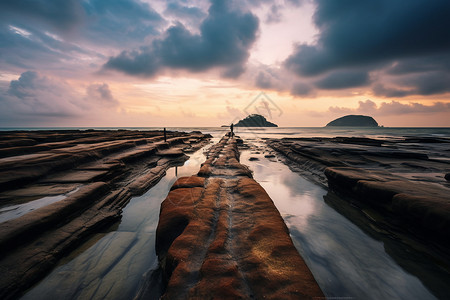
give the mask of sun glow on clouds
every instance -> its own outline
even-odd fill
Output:
[[[18,2],[0,3],[0,117],[3,126],[158,126],[217,126],[229,123],[238,117],[245,117],[245,108],[262,90],[284,113],[271,121],[283,126],[323,126],[332,119],[348,113],[372,114],[384,126],[434,126],[450,126],[450,39],[449,26],[450,2],[413,0],[407,8],[398,1],[380,0],[378,4],[349,0],[345,7],[337,1],[302,0],[228,1],[220,0],[172,1],[126,0],[109,1],[93,0],[85,1],[69,0],[62,2],[37,0],[27,6]]]
[[[285,60],[292,52],[294,43],[305,43],[310,44],[314,43],[318,31],[314,26],[312,20],[314,12],[314,7],[311,2],[307,2],[299,7],[291,7],[287,9],[280,8],[280,20],[268,22],[267,17],[271,7],[264,7],[260,8],[255,12],[262,21],[266,18],[266,22],[261,22],[260,35],[258,40],[252,50],[250,58],[266,65],[279,64]]]

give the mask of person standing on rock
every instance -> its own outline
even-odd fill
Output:
[[[230,136],[233,137],[234,136],[233,127],[234,127],[233,122],[230,126]]]

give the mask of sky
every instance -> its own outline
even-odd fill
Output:
[[[232,123],[252,113],[259,113],[280,126],[301,127],[322,127],[335,118],[350,114],[369,115],[386,127],[450,127],[450,1],[446,0],[239,0],[168,0],[1,0],[0,5],[0,127],[174,127],[219,126]]]

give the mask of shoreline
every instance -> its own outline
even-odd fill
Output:
[[[143,193],[158,182],[168,168],[182,163],[188,158],[183,152],[191,152],[204,146],[209,140],[210,136],[195,132],[189,133],[169,132],[166,143],[161,132],[116,131],[60,132],[62,131],[46,132],[2,133],[2,149],[0,161],[0,199],[2,207],[41,198],[46,196],[73,193],[54,203],[35,209],[28,213],[1,223],[0,232],[0,245],[1,252],[0,267],[3,275],[0,280],[0,295],[4,300],[18,297],[55,267],[59,260],[74,250],[84,241],[104,228],[108,227],[120,220],[122,210],[131,198]],[[21,146],[23,151],[17,151]]]
[[[441,262],[443,267],[450,271],[450,266],[446,262],[450,256],[450,198],[450,183],[445,177],[450,170],[450,162],[446,158],[450,139],[440,138],[435,139],[414,137],[401,139],[397,141],[378,139],[337,137],[339,138],[301,138],[267,139],[266,144],[280,154],[284,161],[293,171],[301,174],[316,183],[328,188],[355,207],[366,217],[366,222],[375,226],[418,250],[427,254]]]
[[[14,298],[53,269],[60,260],[94,234],[116,223],[121,217],[121,211],[132,197],[143,193],[157,183],[168,168],[181,164],[188,158],[185,154],[201,148],[209,141],[210,136],[195,132],[188,133],[168,132],[168,142],[164,144],[161,131],[131,131],[127,130],[107,131],[90,130],[85,132],[76,130],[69,132],[60,131],[38,132],[2,132],[3,136],[18,134],[15,139],[2,139],[0,150],[0,172],[4,174],[0,188],[0,200],[3,207],[7,203],[17,205],[49,196],[64,195],[57,202],[44,206],[18,218],[3,222],[0,231],[0,241],[2,256],[0,266],[8,275],[0,281],[2,296]],[[448,247],[439,239],[402,225],[386,206],[387,199],[380,206],[373,198],[365,202],[357,198],[368,192],[364,189],[335,178],[327,172],[338,172],[340,176],[349,177],[345,172],[361,175],[357,168],[358,164],[371,174],[356,181],[410,180],[401,176],[401,172],[409,168],[423,167],[419,173],[427,174],[426,166],[431,162],[433,169],[441,168],[440,176],[427,179],[433,184],[439,184],[436,180],[443,182],[446,189],[445,174],[446,159],[438,159],[442,149],[438,146],[448,141],[444,138],[433,138],[408,137],[398,145],[396,140],[349,138],[310,138],[262,139],[267,142],[265,148],[288,154],[282,156],[286,165],[322,186],[328,187],[360,211],[366,217],[359,220],[363,225],[384,230],[392,237],[435,259],[447,270]],[[239,145],[240,149],[232,147],[224,152],[211,150],[211,156],[220,155],[215,161],[209,159],[199,171],[197,177],[228,182],[231,177],[245,178],[253,177],[239,161],[239,150],[248,149],[248,145]],[[397,174],[387,174],[374,167],[378,159],[387,159],[383,151],[388,151],[391,168]],[[190,188],[212,191],[208,183],[197,183]],[[173,191],[189,188],[175,183]],[[236,183],[230,183],[229,189],[238,189]],[[334,203],[333,197],[327,197],[328,203]],[[413,144],[415,151],[403,151],[410,148]],[[222,209],[216,216],[220,221]],[[339,159],[333,158],[336,153],[340,153]],[[361,163],[370,161],[370,167]],[[34,133],[35,142],[29,141]],[[449,155],[443,151],[443,158]],[[424,178],[414,178],[418,182]],[[239,190],[248,190],[247,186]],[[369,194],[375,194],[369,189]]]

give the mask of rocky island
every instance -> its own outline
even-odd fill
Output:
[[[378,127],[378,123],[371,117],[370,116],[356,115],[347,115],[334,120],[330,122],[325,126],[327,127],[342,126],[355,127]]]
[[[241,120],[237,123],[233,125],[236,127],[277,127],[279,126],[266,120],[264,116],[256,114],[252,114]]]

